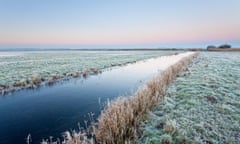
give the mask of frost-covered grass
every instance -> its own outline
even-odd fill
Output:
[[[191,67],[189,67],[187,71],[183,72],[168,89],[168,93],[162,103],[150,113],[148,118],[142,126],[143,132],[143,136],[138,143],[146,144],[173,143],[177,144],[180,143],[203,143],[212,144],[219,143],[225,144],[229,143],[238,144],[240,143],[240,53],[238,52],[233,53],[229,52],[203,52],[194,61]]]
[[[100,70],[109,67],[128,63],[136,61],[170,54],[175,53],[174,51],[36,51],[30,52],[0,52],[0,90],[7,89],[15,87],[22,87],[32,85],[37,85],[43,81],[51,83],[55,80],[60,78],[69,76],[72,77],[77,77],[81,75],[86,76],[89,72],[96,73]]]

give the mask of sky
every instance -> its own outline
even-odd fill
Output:
[[[218,45],[228,43],[235,47],[240,47],[240,0],[0,0],[0,48],[156,48],[205,47],[208,45]]]

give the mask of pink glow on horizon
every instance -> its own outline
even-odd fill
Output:
[[[156,43],[165,43],[188,42],[206,41],[223,40],[240,40],[240,30],[235,26],[226,26],[229,27],[225,29],[226,25],[212,25],[207,27],[201,26],[203,27],[195,27],[191,26],[187,27],[186,26],[174,27],[171,29],[160,28],[156,28],[156,27],[143,30],[140,28],[136,29],[132,29],[121,31],[119,30],[104,32],[104,30],[100,30],[95,32],[93,31],[89,31],[77,32],[64,30],[62,31],[43,31],[25,32],[25,35],[21,35],[21,32],[15,34],[7,33],[0,35],[0,43],[15,44],[69,44],[92,45],[115,44],[133,44]]]

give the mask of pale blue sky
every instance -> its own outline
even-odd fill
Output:
[[[145,0],[121,0],[117,1],[113,0],[24,0],[0,0],[0,48],[15,47],[58,48],[56,47],[75,48],[98,48],[145,47],[204,47],[208,44],[214,44],[218,45],[222,43],[229,43],[236,47],[240,47],[240,0]]]

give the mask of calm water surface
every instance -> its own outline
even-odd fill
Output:
[[[52,86],[42,86],[41,88],[33,90],[24,90],[3,96],[0,96],[0,144],[22,144],[26,143],[26,136],[30,133],[34,142],[32,143],[39,143],[42,138],[49,138],[49,136],[60,137],[63,132],[67,130],[78,129],[78,122],[84,128],[84,120],[89,120],[88,113],[93,112],[96,119],[99,114],[101,107],[99,103],[99,98],[103,104],[107,99],[111,99],[121,95],[128,95],[135,91],[138,87],[142,85],[155,74],[156,74],[160,71],[156,65],[156,59],[151,59],[149,60],[140,62],[122,67],[117,67],[106,71],[98,75],[92,75],[86,79],[80,78],[59,82]]]

